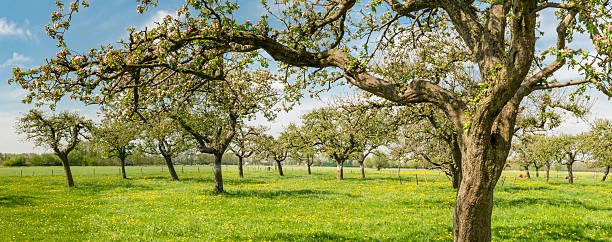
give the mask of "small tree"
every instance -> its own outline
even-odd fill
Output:
[[[588,150],[586,148],[584,142],[586,138],[585,133],[580,135],[563,135],[555,137],[552,141],[558,143],[560,148],[559,152],[565,156],[565,160],[563,160],[561,164],[565,165],[567,167],[568,175],[568,180],[569,184],[573,184],[573,166],[576,161],[585,160],[583,159],[586,155]]]
[[[237,131],[232,142],[229,147],[232,152],[238,159],[237,166],[238,164],[238,172],[240,178],[244,178],[243,163],[244,158],[251,157],[255,152],[257,148],[256,140],[258,136],[262,134],[265,129],[264,127],[256,127],[245,125],[241,125],[235,130]]]
[[[377,169],[379,171],[383,168],[389,167],[390,165],[389,159],[387,155],[384,152],[380,151],[375,151],[371,157],[366,159],[365,163],[368,167],[372,167]]]
[[[290,154],[292,158],[297,160],[304,161],[307,166],[307,171],[310,176],[311,174],[311,167],[314,163],[316,154],[315,143],[308,137],[306,132],[303,127],[299,127],[292,123],[286,128],[285,132],[289,141],[290,145]]]
[[[330,106],[315,110],[303,116],[303,127],[306,132],[306,136],[311,140],[319,152],[327,155],[336,162],[337,170],[337,180],[343,180],[343,167],[345,162],[361,153],[360,162],[364,155],[367,156],[368,150],[372,150],[376,147],[382,144],[395,129],[387,120],[380,109],[369,109],[364,106],[347,104],[336,107]]]
[[[288,158],[290,147],[288,143],[288,138],[286,133],[284,132],[277,138],[267,134],[260,135],[258,141],[258,145],[260,150],[260,156],[271,159],[275,161],[277,165],[278,171],[280,176],[284,176],[282,168],[282,162]]]
[[[81,140],[87,138],[87,134],[91,129],[92,123],[76,113],[62,112],[55,115],[47,116],[40,110],[32,109],[18,121],[16,129],[18,133],[26,135],[26,139],[38,146],[51,148],[61,161],[65,172],[67,184],[69,188],[74,187],[74,183],[68,158],[69,153],[74,150]]]
[[[125,122],[114,120],[106,120],[93,129],[93,136],[99,146],[108,153],[108,157],[117,157],[120,161],[121,164],[122,178],[127,179],[125,167],[126,163],[126,158],[131,155],[136,146],[134,143],[141,130],[133,123]]]
[[[173,181],[179,181],[178,175],[174,167],[173,158],[177,156],[189,148],[186,138],[180,127],[173,120],[166,118],[156,118],[158,119],[153,119],[146,123],[142,137],[143,137],[143,143],[141,146],[141,150],[149,154],[159,154],[163,157]]]
[[[589,138],[586,143],[589,150],[589,152],[596,161],[596,165],[604,168],[604,174],[601,180],[603,182],[605,181],[610,171],[610,167],[612,166],[612,121],[605,119],[599,119],[595,120],[591,126],[591,130],[589,133]]]

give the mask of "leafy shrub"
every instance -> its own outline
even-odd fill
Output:
[[[22,156],[19,156],[14,158],[3,162],[3,165],[6,166],[27,166],[28,164],[26,157]]]

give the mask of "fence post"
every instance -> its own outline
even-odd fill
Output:
[[[21,178],[23,175],[23,169],[19,170],[21,171],[20,174]]]
[[[184,166],[180,167],[182,168],[182,171],[180,172],[184,173]]]
[[[141,166],[140,171],[141,171],[141,175],[143,175],[143,168]]]
[[[516,177],[514,177],[513,185],[515,185],[516,179]]]
[[[51,169],[52,176],[54,176],[54,171],[55,170]]]
[[[501,185],[503,187],[505,180],[506,177],[505,176],[502,178]]]
[[[418,174],[415,174],[416,182],[417,187],[419,183],[418,178]]]

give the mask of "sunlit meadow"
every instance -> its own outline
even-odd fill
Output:
[[[74,167],[76,188],[69,190],[65,187],[62,169],[57,167],[0,168],[0,241],[44,240],[49,241],[105,241],[112,240],[135,241],[167,240],[176,241],[260,241],[265,240],[288,241],[419,241],[452,240],[452,211],[455,193],[447,177],[434,171],[402,169],[399,177],[396,169],[366,171],[368,179],[360,180],[357,168],[347,168],[344,181],[335,181],[335,168],[315,167],[311,176],[301,167],[287,167],[285,177],[280,177],[273,169],[269,171],[263,167],[248,166],[245,172],[246,179],[239,179],[235,167],[224,166],[225,195],[216,195],[211,192],[213,185],[211,168],[207,166],[178,166],[177,170],[182,181],[172,182],[162,166],[154,167],[128,167],[129,180],[122,180],[116,167]],[[542,176],[528,180],[517,178],[519,172],[505,172],[496,189],[493,213],[492,230],[494,241],[612,241],[612,182],[599,183],[599,173],[577,173],[576,185],[567,185],[564,172],[553,172],[551,181],[548,185]]]

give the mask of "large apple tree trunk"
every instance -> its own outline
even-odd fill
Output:
[[[215,193],[219,194],[224,192],[223,186],[222,171],[222,160],[223,152],[219,152],[214,154],[215,158],[214,165],[213,171],[214,169],[214,180],[215,184],[214,191]]]
[[[165,161],[168,168],[170,174],[172,178],[172,180],[177,181],[179,181],[179,178],[175,170],[172,160],[172,156],[170,155],[163,155]]]
[[[363,162],[360,162],[360,168],[361,178],[364,179],[365,179],[365,173],[364,166]]]
[[[238,156],[238,170],[239,176],[240,178],[244,178],[243,167],[243,158],[242,156]]]
[[[568,173],[568,180],[569,184],[573,184],[573,172],[572,165],[573,167],[573,162],[571,163],[569,163],[566,165]]]
[[[284,176],[283,169],[282,171],[282,166],[281,162],[283,161],[277,160],[276,160],[278,171],[280,176]]]
[[[455,241],[491,241],[491,219],[493,203],[493,195],[495,186],[501,174],[509,149],[509,145],[499,145],[495,147],[491,147],[493,142],[491,136],[485,133],[477,137],[464,140],[462,159],[462,173],[461,180],[457,193],[453,219],[454,237]]]
[[[551,167],[548,163],[546,166],[546,182],[549,182],[550,169]]]
[[[121,165],[122,178],[125,179],[127,179],[125,164],[127,156],[125,155],[120,154],[119,157]]]
[[[603,176],[601,180],[602,182],[606,182],[605,181],[610,171],[610,167],[612,166],[609,165],[605,167],[607,168],[606,169]]]
[[[337,164],[337,180],[343,180],[343,163],[342,161],[338,161]]]
[[[69,163],[68,156],[67,154],[56,154],[60,159],[65,172],[66,180],[68,188],[71,188],[75,186],[74,184],[73,177],[71,172],[71,168]]]

